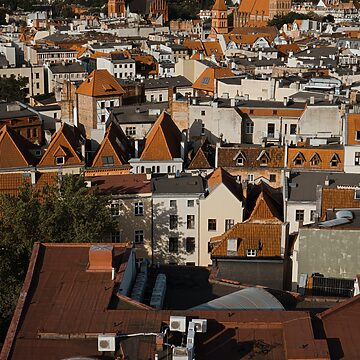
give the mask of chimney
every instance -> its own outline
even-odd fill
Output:
[[[101,272],[112,272],[113,266],[113,252],[114,248],[112,245],[98,244],[96,245],[92,245],[89,250],[89,256],[88,271]]]
[[[310,96],[310,105],[314,105],[315,103],[315,97],[314,96]]]
[[[135,111],[138,115],[140,113],[140,109],[138,106],[135,110]]]
[[[230,102],[230,106],[233,107],[237,106],[236,105],[236,103],[235,98],[231,98]]]
[[[31,173],[31,185],[34,186],[36,185],[36,173],[37,172],[33,171]]]
[[[288,105],[288,98],[286,97],[283,98],[283,103],[285,107]]]
[[[218,166],[218,150],[221,145],[221,143],[219,142],[216,143],[215,154],[215,168],[219,167]]]
[[[246,202],[248,191],[248,182],[249,181],[245,180],[241,183],[242,185],[242,189],[243,201],[244,205]]]
[[[330,180],[328,174],[325,179],[324,185],[327,186],[331,185],[330,184]]]
[[[181,157],[184,161],[185,159],[185,141],[181,141],[180,145]]]
[[[138,140],[135,140],[134,143],[134,157],[137,158],[138,158],[139,143]]]

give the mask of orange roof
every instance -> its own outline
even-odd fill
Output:
[[[190,58],[192,60],[201,60],[201,56],[200,52],[197,52],[193,54]]]
[[[203,41],[204,52],[205,50],[205,55],[208,56],[215,55],[216,59],[220,59],[223,58],[224,55],[220,44],[219,41],[205,41],[204,43]]]
[[[301,51],[300,47],[295,43],[290,43],[292,44],[278,45],[276,46],[277,50],[282,53],[288,55],[290,51],[291,52],[296,53]]]
[[[225,38],[226,43],[228,43],[232,41],[237,44],[250,44],[252,45],[257,39],[262,37],[263,38],[267,39],[268,41],[272,41],[271,36],[270,34],[266,33],[258,33],[254,34],[230,34],[224,35],[224,40]]]
[[[201,40],[195,40],[185,39],[183,43],[183,47],[184,46],[191,50],[196,50],[200,51],[203,50],[203,45]]]
[[[91,73],[83,82],[78,88],[76,92],[83,95],[95,97],[101,97],[108,96],[121,95],[125,94],[125,91],[112,75],[106,70],[93,70]]]
[[[84,163],[80,156],[76,150],[78,146],[78,135],[79,137],[78,131],[76,128],[64,123],[61,128],[52,139],[40,162],[38,166],[41,167],[50,167],[57,166],[56,161],[57,153],[59,157],[64,157],[64,165],[83,165]],[[65,153],[65,156],[62,154]]]
[[[164,111],[156,121],[147,136],[145,146],[140,158],[142,160],[170,160],[181,157],[181,142],[182,136],[180,131],[169,114]]]
[[[360,131],[360,114],[354,113],[349,113],[347,119],[347,144],[352,145],[358,145],[360,144],[360,140],[358,140],[357,136],[357,132]]]
[[[209,68],[205,69],[196,81],[194,82],[193,87],[195,89],[214,93],[215,79],[230,77],[234,76],[234,74],[229,68],[221,67],[217,67],[213,68]]]
[[[223,11],[227,11],[227,7],[224,1],[225,0],[216,0],[212,8],[212,10]]]
[[[127,143],[127,139],[125,135],[121,129],[115,123],[111,122],[107,130],[104,138],[99,149],[96,154],[93,161],[92,165],[93,167],[110,166],[120,166],[128,163],[129,156],[130,150]],[[112,157],[112,163],[104,163],[104,157]]]
[[[269,16],[269,10],[270,6],[269,4],[269,0],[249,0],[245,1],[241,1],[237,11],[240,13],[247,13],[253,15],[258,15],[258,17],[261,17],[263,12],[264,12],[264,16],[267,17]]]
[[[10,168],[27,167],[33,165],[35,161],[28,149],[34,146],[30,142],[15,131],[9,127],[5,125],[0,131],[0,168]]]
[[[241,201],[242,199],[242,192],[241,185],[237,182],[235,178],[222,168],[217,168],[208,178],[208,188],[210,193],[214,191],[220,184],[224,184],[232,193],[236,198]]]
[[[17,195],[19,192],[20,187],[24,185],[26,183],[31,183],[31,178],[21,173],[0,173],[0,194]]]
[[[96,52],[90,55],[91,60],[92,59],[96,59],[100,57],[105,57],[109,55],[109,53],[105,52]]]

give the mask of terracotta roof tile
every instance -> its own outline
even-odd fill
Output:
[[[258,15],[260,18],[262,14],[263,13],[265,17],[269,17],[269,10],[270,6],[269,4],[269,0],[250,0],[246,1],[241,1],[237,11],[240,13],[245,13],[253,15],[259,14]]]
[[[212,8],[212,10],[223,11],[227,11],[227,7],[224,1],[225,0],[216,0]]]
[[[145,147],[140,157],[141,160],[170,160],[181,157],[181,142],[182,136],[180,131],[169,114],[164,111],[158,118],[148,134],[146,138]]]
[[[214,68],[209,68],[205,69],[196,81],[194,82],[193,87],[195,89],[207,92],[211,92],[214,93],[215,89],[215,79],[230,77],[234,76],[233,72],[228,68],[222,67],[216,67]]]
[[[31,177],[23,174],[21,173],[1,173],[0,176],[0,194],[17,195],[19,191],[20,187],[26,183],[31,183]]]
[[[125,135],[121,129],[115,123],[111,122],[107,130],[104,138],[98,150],[95,155],[92,165],[93,167],[110,166],[119,166],[127,164],[129,159],[130,151],[128,141]],[[106,160],[104,165],[104,157],[108,158],[112,157],[112,162],[109,158],[110,163],[106,162]]]
[[[204,50],[207,57],[214,55],[217,60],[219,60],[223,58],[224,56],[221,46],[219,42],[220,41],[204,41],[203,44]]]
[[[121,95],[125,94],[125,91],[112,75],[106,70],[93,70],[91,73],[83,82],[78,88],[76,92],[83,95],[94,97],[101,97]]]
[[[207,142],[209,141],[204,141],[204,143],[199,147],[191,161],[188,167],[188,169],[212,169],[213,167],[214,160],[215,154],[215,149]]]
[[[3,126],[0,131],[0,168],[10,168],[27,167],[35,164],[35,160],[29,151],[30,148],[34,148],[34,145],[14,130],[7,126]]]
[[[38,166],[41,167],[50,167],[57,166],[56,161],[56,154],[61,148],[61,151],[66,153],[64,165],[83,165],[84,161],[81,159],[81,155],[78,153],[79,141],[79,132],[76,128],[64,123],[59,131],[53,137]]]

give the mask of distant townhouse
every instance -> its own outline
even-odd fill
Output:
[[[282,200],[275,191],[263,183],[260,184],[248,192],[247,203],[247,209],[250,215],[243,223],[237,223],[220,236],[212,237],[210,241],[211,253],[214,271],[217,278],[231,280],[246,284],[255,284],[277,289],[283,289],[286,285],[286,280],[285,276],[286,270],[285,261],[286,249],[288,245],[288,223],[284,222],[282,208]]]
[[[223,169],[217,168],[207,179],[207,186],[204,198],[200,199],[200,247],[199,251],[200,257],[199,265],[203,266],[207,266],[211,264],[209,248],[209,242],[212,237],[220,235],[232,228],[237,223],[243,221],[244,201],[241,184],[233,177]],[[219,206],[219,204],[226,204],[226,206]]]
[[[106,70],[94,70],[83,82],[76,90],[78,108],[77,112],[78,122],[84,126],[87,137],[91,138],[100,143],[103,137],[105,130],[105,125],[110,113],[109,108],[121,106],[122,104],[122,96],[124,95],[125,91],[112,75]]]
[[[64,80],[75,82],[82,82],[86,78],[87,74],[86,69],[77,62],[72,63],[56,64],[50,64],[46,67],[47,71],[47,78],[48,82],[47,86],[48,92],[55,92],[61,90],[64,84]]]
[[[91,183],[91,188],[107,196],[111,196],[111,213],[116,223],[116,228],[112,234],[110,239],[112,243],[132,243],[134,247],[138,261],[141,262],[144,258],[153,261],[152,254],[153,254],[152,233],[153,224],[152,197],[152,190],[150,178],[144,174],[125,174],[121,175],[104,175],[87,177],[86,179]]]
[[[180,173],[183,169],[183,164],[185,153],[185,142],[183,139],[182,134],[173,121],[170,115],[164,111],[158,118],[148,134],[147,133],[144,149],[137,159],[137,156],[129,160],[133,173]]]
[[[96,67],[98,69],[104,69],[106,70],[117,79],[135,79],[136,75],[136,68],[135,64],[136,64],[135,60],[129,57],[122,53],[113,53],[105,57],[101,56],[96,59],[97,62]]]
[[[190,81],[183,76],[178,76],[174,77],[154,79],[149,79],[144,81],[145,92],[146,102],[164,102],[169,100],[169,88],[171,97],[175,88],[176,93],[179,93],[185,96],[185,95],[192,96],[193,93],[192,84]]]
[[[345,142],[344,151],[344,171],[347,173],[360,173],[360,114],[354,113],[350,113],[345,117],[344,144]]]
[[[158,74],[158,65],[156,61],[153,56],[149,55],[136,54],[131,57],[136,61],[135,67],[136,65],[136,76],[140,78],[146,78],[144,79],[152,78],[156,77]]]
[[[258,183],[261,181],[265,182],[275,188],[279,187],[283,185],[285,153],[285,147],[281,146],[270,146],[264,147],[260,145],[252,145],[243,144],[243,145],[216,147],[216,158],[215,166],[222,167],[232,175],[237,177],[238,180],[242,182]]]
[[[77,50],[73,50],[65,48],[53,47],[39,47],[34,46],[30,47],[27,47],[27,56],[26,60],[29,60],[32,65],[42,65],[52,63],[59,63],[66,62],[71,63],[76,61],[77,57]]]
[[[152,179],[153,195],[153,240],[154,262],[178,265],[200,265],[200,252],[202,249],[199,242],[200,212],[199,199],[204,193],[204,179],[199,176],[183,175],[179,176],[171,175]]]

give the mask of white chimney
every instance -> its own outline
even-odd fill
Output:
[[[315,103],[315,97],[314,96],[310,96],[310,105],[314,105]]]
[[[139,148],[138,140],[135,140],[134,144],[134,148],[135,152],[134,154],[135,158],[138,158],[138,146]]]
[[[180,147],[181,153],[181,157],[184,161],[185,157],[185,142],[183,141],[181,141],[180,145],[181,149]]]
[[[288,98],[286,97],[283,98],[283,103],[285,107],[288,105]]]

